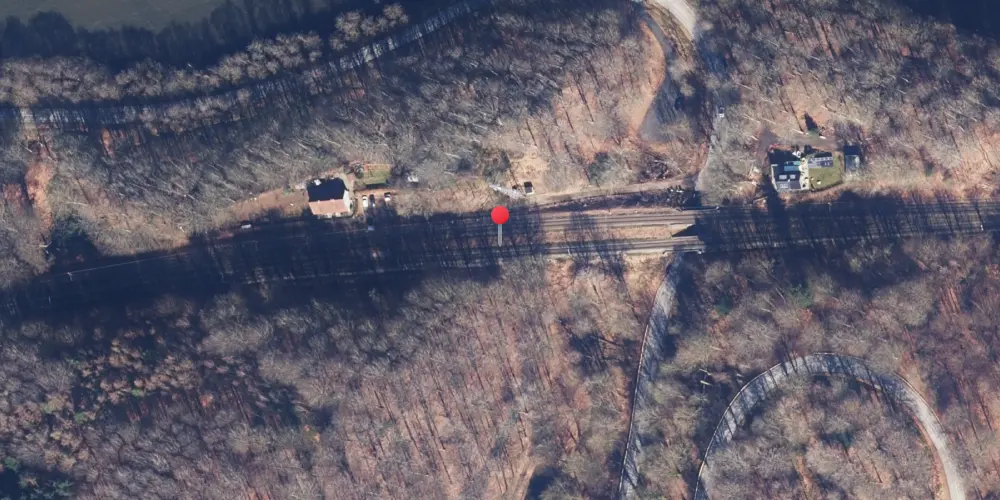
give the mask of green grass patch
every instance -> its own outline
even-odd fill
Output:
[[[814,298],[811,289],[806,286],[794,286],[789,291],[789,300],[799,308],[804,309],[810,308],[814,303]]]
[[[391,165],[385,164],[378,164],[374,165],[366,165],[361,169],[357,178],[357,182],[364,185],[365,187],[382,185],[387,183],[391,175]]]
[[[734,305],[732,297],[725,293],[718,295],[714,305],[715,312],[721,317],[726,317],[732,310]]]
[[[839,154],[834,154],[834,166],[823,168],[809,168],[810,188],[813,190],[822,190],[834,186],[843,182],[844,172],[844,163],[843,156]]]

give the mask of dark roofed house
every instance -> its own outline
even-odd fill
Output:
[[[315,179],[307,185],[308,203],[310,210],[315,216],[327,218],[347,216],[351,214],[353,200],[343,179],[335,178],[331,179]]]
[[[779,192],[799,191],[805,188],[801,180],[802,173],[800,169],[801,162],[797,161],[787,161],[784,165],[774,164],[771,165],[771,171],[772,182],[775,188]]]

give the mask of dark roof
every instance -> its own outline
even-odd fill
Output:
[[[799,163],[799,161],[788,161],[783,164],[771,164],[771,171],[772,177],[776,177],[780,175],[792,175],[799,176],[801,173]]]
[[[337,178],[331,179],[319,179],[309,182],[307,186],[308,200],[310,202],[333,200],[340,200],[344,198],[344,194],[346,190],[346,185],[342,179]]]
[[[802,189],[802,185],[799,178],[793,180],[777,181],[775,184],[776,189],[781,192],[788,191],[796,191]]]
[[[833,167],[834,163],[832,155],[828,156],[818,156],[814,157],[809,160],[809,167]]]
[[[801,177],[801,172],[797,171],[785,171],[776,165],[772,169],[772,177],[776,190],[781,191],[795,191],[803,189],[800,177]]]

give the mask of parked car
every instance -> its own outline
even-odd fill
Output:
[[[724,106],[719,105],[717,109],[717,114],[718,118],[724,118],[725,116],[725,110]]]
[[[362,208],[364,209],[368,209],[369,207],[369,198],[366,196],[362,196]]]
[[[375,198],[374,194],[370,194],[368,197],[369,203],[371,207],[374,207],[375,205]]]
[[[387,192],[385,193],[384,194],[384,199],[386,203],[387,203],[391,202],[392,198],[392,197],[391,193]]]

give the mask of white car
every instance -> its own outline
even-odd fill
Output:
[[[391,193],[387,192],[384,195],[384,199],[386,203],[391,202],[392,198],[392,197]]]
[[[362,208],[364,209],[368,209],[369,207],[369,198],[366,196],[362,196]]]

